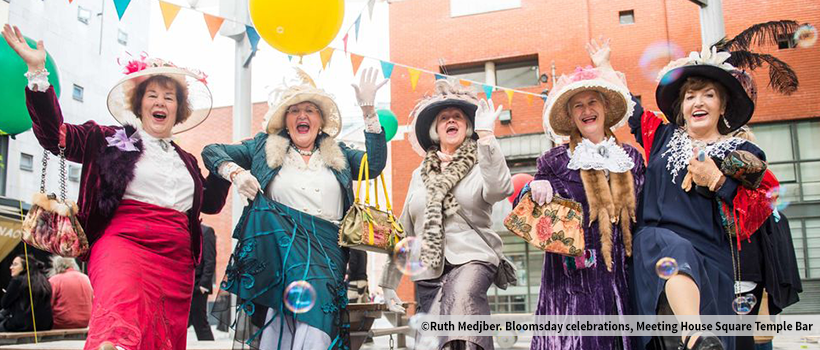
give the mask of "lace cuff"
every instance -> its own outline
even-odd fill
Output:
[[[33,72],[28,72],[24,74],[28,81],[28,87],[31,91],[42,92],[46,92],[50,86],[50,84],[48,81],[49,72],[45,69],[41,69]]]
[[[364,120],[365,126],[365,132],[372,133],[377,133],[375,134],[381,133],[382,128],[377,114],[375,112],[369,114],[365,116]]]
[[[221,163],[218,169],[218,173],[222,178],[232,182],[231,175],[239,172],[246,170],[232,162],[226,162]]]

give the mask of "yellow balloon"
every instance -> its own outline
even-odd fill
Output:
[[[287,54],[302,56],[316,52],[326,47],[336,36],[341,26],[344,16],[344,0],[249,0],[249,12],[255,28],[260,36],[272,47]]]

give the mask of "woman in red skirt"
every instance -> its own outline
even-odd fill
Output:
[[[218,176],[203,177],[193,155],[183,150],[170,139],[173,134],[188,130],[201,123],[210,112],[211,96],[201,72],[176,67],[168,62],[142,57],[126,65],[126,76],[109,92],[108,109],[123,126],[103,126],[91,121],[78,125],[64,123],[57,96],[47,80],[48,72],[44,67],[46,52],[41,41],[34,50],[26,44],[19,29],[5,25],[2,36],[28,65],[26,99],[35,135],[45,149],[55,154],[62,150],[68,160],[82,163],[78,217],[92,245],[88,257],[89,275],[95,293],[85,350],[178,350],[186,348],[187,320],[193,286],[194,270],[201,251],[200,213],[219,213],[226,199],[229,183]]]

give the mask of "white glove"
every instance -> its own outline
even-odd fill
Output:
[[[402,305],[403,303],[399,297],[394,289],[388,288],[383,287],[384,303],[390,311],[399,313],[404,314],[406,310]]]
[[[375,97],[378,90],[387,83],[388,79],[383,80],[379,83],[376,83],[378,77],[379,71],[374,68],[366,68],[361,72],[359,85],[351,84],[355,91],[358,102],[360,106],[374,106]]]
[[[553,196],[553,188],[548,180],[535,180],[530,183],[531,192],[533,200],[539,205],[552,202]]]
[[[497,109],[494,109],[493,101],[491,99],[487,100],[482,100],[479,102],[475,117],[475,131],[487,131],[491,132],[494,130],[495,122],[501,114],[502,109],[502,105],[499,105]]]
[[[255,199],[256,194],[260,191],[261,187],[257,179],[252,175],[250,171],[246,170],[242,170],[241,172],[237,173],[234,177],[232,182],[237,189],[238,193],[243,197],[251,200]]]
[[[220,176],[232,182],[240,195],[246,199],[253,200],[261,187],[257,179],[249,171],[244,169],[233,162],[224,162],[218,167],[218,172]]]

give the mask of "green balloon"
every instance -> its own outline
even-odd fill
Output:
[[[384,128],[386,141],[389,142],[396,135],[398,126],[398,121],[395,115],[392,111],[384,109],[376,110],[381,126]]]
[[[27,65],[8,44],[5,40],[0,40],[0,83],[0,119],[0,129],[7,134],[14,135],[24,132],[33,126],[27,108],[25,98],[25,91],[28,81],[24,75],[28,70]],[[48,82],[53,86],[58,97],[60,93],[60,89],[58,73],[55,63],[51,56],[47,53],[45,66],[49,73]],[[30,47],[36,48],[36,42],[28,38],[25,38]]]

